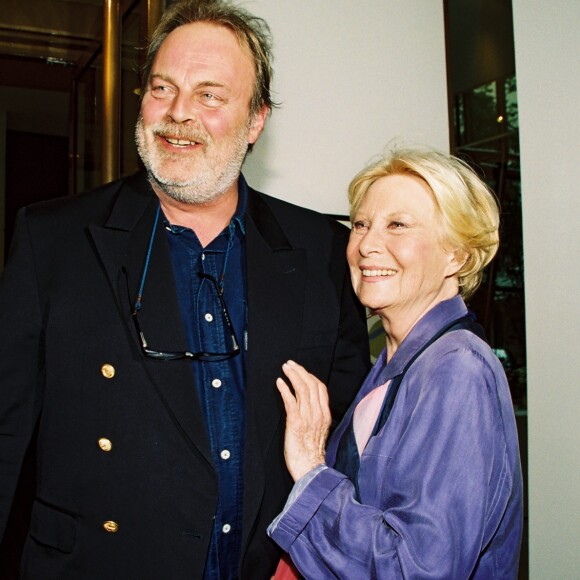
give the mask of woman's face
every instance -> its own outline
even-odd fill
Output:
[[[363,305],[384,318],[401,320],[412,325],[427,311],[439,302],[458,294],[457,274],[459,267],[453,252],[446,251],[442,244],[442,228],[438,211],[432,191],[422,179],[414,176],[397,174],[380,178],[370,186],[354,217],[347,255],[353,287]]]

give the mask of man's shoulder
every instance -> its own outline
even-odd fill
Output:
[[[150,195],[145,174],[139,171],[138,173],[107,183],[81,193],[58,197],[30,205],[25,208],[27,219],[31,221],[57,220],[61,218],[66,220],[72,218],[82,221],[85,216],[90,223],[101,216],[107,216],[121,192],[131,195]]]
[[[250,213],[260,211],[260,206],[263,205],[267,207],[281,224],[291,227],[297,227],[303,230],[326,231],[335,235],[343,236],[349,231],[333,217],[305,207],[300,206],[282,199],[278,198],[250,188],[248,188],[249,192],[249,208]]]

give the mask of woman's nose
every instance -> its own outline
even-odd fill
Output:
[[[361,240],[359,246],[359,252],[364,256],[375,253],[382,253],[385,249],[384,239],[377,230],[370,228],[364,235]]]

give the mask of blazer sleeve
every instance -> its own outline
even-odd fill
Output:
[[[27,228],[26,213],[24,209],[18,213],[14,237],[8,261],[0,281],[0,539],[3,535],[21,470],[22,463],[39,415],[43,372],[41,350],[41,312],[33,253]]]
[[[280,546],[289,552],[298,569],[308,578],[340,577],[389,579],[398,578],[469,578],[484,543],[489,540],[490,530],[496,530],[512,490],[512,474],[507,458],[505,437],[497,402],[496,377],[484,360],[475,353],[459,350],[442,358],[437,369],[431,368],[412,409],[406,408],[403,428],[389,431],[390,422],[366,449],[361,460],[361,495],[366,504],[356,502],[352,484],[344,475],[331,468],[319,472],[279,520],[271,535]]]

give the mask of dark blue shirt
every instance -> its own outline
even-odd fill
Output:
[[[244,218],[247,206],[247,185],[241,176],[239,184],[237,209],[229,225],[204,249],[192,229],[166,223],[167,236],[172,260],[180,306],[190,349],[196,352],[231,352],[232,344],[215,286],[211,281],[198,276],[199,271],[209,274],[223,286],[225,303],[241,348],[241,354],[220,362],[192,361],[196,385],[202,407],[218,481],[219,496],[204,576],[205,580],[232,580],[237,578],[241,547],[245,397],[246,324],[245,237]]]

